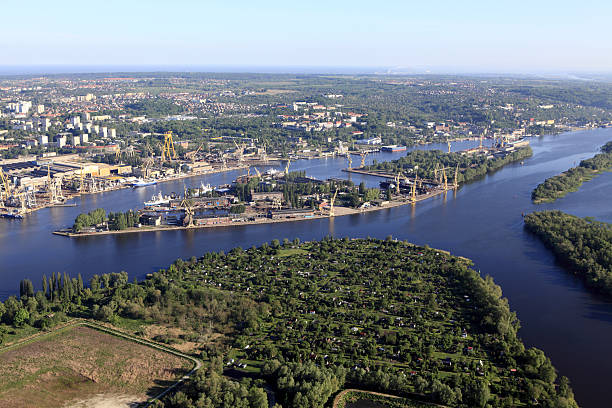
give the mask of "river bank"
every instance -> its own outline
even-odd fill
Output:
[[[446,192],[443,190],[439,190],[434,192],[417,196],[416,201],[406,199],[390,201],[386,204],[382,206],[374,206],[366,208],[355,209],[346,207],[334,207],[335,213],[333,217],[328,214],[316,214],[312,216],[280,219],[262,218],[251,221],[227,222],[208,225],[176,226],[171,225],[149,226],[144,226],[137,228],[130,228],[122,230],[114,230],[91,232],[83,232],[75,233],[68,229],[53,231],[52,234],[71,238],[106,235],[110,235],[129,234],[151,232],[186,230],[191,230],[239,226],[249,226],[304,221],[337,217],[374,212],[411,204],[428,199]]]

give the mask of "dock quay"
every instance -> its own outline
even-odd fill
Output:
[[[360,167],[358,168],[346,168],[341,170],[344,172],[359,174],[376,177],[379,177],[387,179],[395,179],[397,176],[397,174],[386,173],[381,171],[377,171],[365,170]],[[438,181],[429,179],[419,178],[419,182],[434,185],[442,185]],[[407,179],[414,183],[414,178],[403,176],[402,175],[402,179]]]

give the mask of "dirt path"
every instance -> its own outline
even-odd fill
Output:
[[[75,402],[71,402],[65,405],[64,408],[133,408],[138,406],[144,401],[142,397],[126,395],[106,394],[99,394],[86,400],[80,400]]]

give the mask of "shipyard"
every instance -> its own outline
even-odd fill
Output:
[[[106,213],[106,209],[98,209],[91,213],[78,215],[72,227],[54,231],[54,234],[73,237],[107,234],[127,233],[181,229],[218,227],[295,221],[355,214],[415,203],[452,191],[456,192],[462,182],[470,181],[468,175],[488,166],[502,166],[511,162],[519,161],[531,154],[528,142],[522,139],[512,142],[499,138],[489,147],[483,147],[482,140],[478,147],[451,153],[450,145],[447,153],[434,151],[420,163],[406,169],[402,167],[402,160],[421,153],[414,151],[394,162],[384,163],[386,167],[397,166],[399,170],[392,172],[365,165],[367,152],[360,153],[361,166],[353,169],[351,154],[346,155],[348,166],[343,171],[381,178],[378,188],[367,188],[363,182],[357,186],[350,180],[335,178],[321,180],[308,176],[302,171],[290,171],[291,160],[287,160],[283,171],[272,168],[262,172],[255,167],[246,167],[246,173],[239,176],[230,184],[215,186],[202,184],[166,195],[159,192],[143,203],[143,207],[123,213]],[[461,160],[452,168],[447,165],[448,160]]]

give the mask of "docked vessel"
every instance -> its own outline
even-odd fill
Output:
[[[384,152],[397,152],[406,151],[408,147],[404,146],[392,145],[388,145],[386,146],[382,146],[381,149]]]
[[[153,195],[151,200],[144,203],[144,205],[148,207],[155,206],[165,205],[170,203],[171,197],[167,196],[163,196],[161,192],[157,195]]]
[[[0,214],[0,216],[4,218],[15,219],[22,219],[24,218],[23,215],[22,215],[18,213],[2,213],[4,214]]]
[[[153,185],[157,184],[157,181],[155,180],[148,180],[142,179],[138,179],[130,184],[134,187],[141,187]]]
[[[195,190],[192,195],[194,197],[200,197],[205,195],[208,193],[213,191],[213,187],[209,184],[204,185],[202,181],[200,188],[196,189]]]

